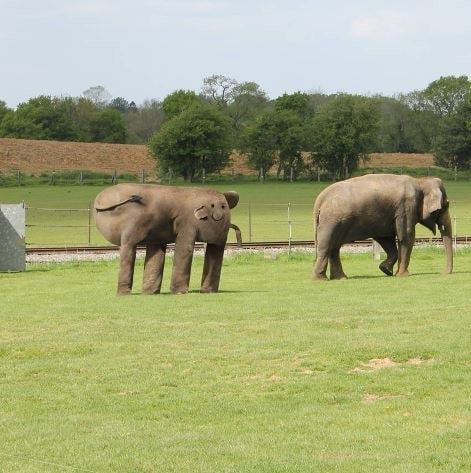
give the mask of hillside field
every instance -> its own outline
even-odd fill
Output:
[[[143,170],[149,175],[155,174],[155,160],[149,153],[147,146],[143,145],[134,145],[64,142],[0,138],[0,171],[9,172],[19,170],[26,175],[31,174],[36,175],[46,171],[73,170],[103,171],[110,173],[116,170],[123,172],[139,172]],[[364,166],[373,167],[402,167],[406,168],[433,167],[433,155],[429,154],[375,153],[370,156],[370,161]],[[234,153],[229,164],[223,173],[230,173],[248,175],[257,173],[248,167],[243,156]]]

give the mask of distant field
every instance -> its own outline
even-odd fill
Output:
[[[311,282],[312,255],[296,254],[290,258],[266,254],[233,256],[224,261],[220,294],[202,295],[197,292],[202,269],[201,258],[195,260],[190,294],[176,297],[168,294],[171,260],[167,265],[162,296],[141,296],[142,260],[138,262],[134,296],[116,297],[117,262],[30,265],[25,273],[0,274],[1,301],[0,308],[0,471],[4,473],[73,472],[252,473],[335,473],[469,473],[471,469],[471,415],[469,393],[471,382],[471,306],[468,289],[471,285],[471,251],[459,251],[454,275],[442,276],[443,257],[440,251],[417,249],[412,256],[410,278],[389,278],[381,274],[370,255],[346,255],[343,265],[350,279],[343,281]]]
[[[0,171],[9,172],[19,170],[26,174],[38,175],[44,172],[71,170],[103,171],[110,173],[116,170],[123,172],[140,172],[144,170],[147,176],[155,174],[156,161],[149,153],[147,145],[131,145],[96,143],[86,143],[0,138]],[[421,168],[433,167],[433,155],[429,154],[403,153],[372,153],[368,162],[363,166],[372,167],[386,167]],[[230,163],[223,172],[250,175],[257,173],[247,166],[245,157],[237,153],[233,153]]]
[[[288,215],[288,206],[290,202],[290,213],[292,237],[295,240],[313,240],[312,209],[316,195],[329,183],[305,182],[297,183],[269,182],[262,184],[255,182],[211,183],[207,185],[222,191],[234,189],[240,193],[240,203],[233,211],[233,222],[241,227],[244,241],[263,241],[287,240],[289,236]],[[0,201],[6,203],[25,202],[28,207],[27,216],[27,225],[33,225],[27,228],[27,243],[34,245],[71,245],[88,244],[89,235],[87,210],[102,187],[98,186],[38,186],[36,187],[10,187],[0,189]],[[467,182],[449,182],[446,184],[451,203],[451,213],[456,219],[456,228],[459,235],[471,235],[471,184]],[[95,245],[105,243],[96,230],[92,219],[90,227],[90,243]],[[417,225],[417,236],[433,236],[428,230]],[[46,210],[51,208],[62,209],[82,209],[74,212],[54,212]],[[50,228],[50,225],[64,225],[69,227]],[[230,232],[230,241],[234,241],[234,235]]]

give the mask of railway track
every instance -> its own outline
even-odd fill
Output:
[[[119,246],[58,246],[54,247],[31,247],[26,249],[27,255],[55,253],[106,253],[119,251]],[[316,243],[312,240],[297,240],[295,241],[274,241],[246,242],[242,243],[241,249],[249,250],[266,249],[272,248],[275,249],[302,248],[314,248]],[[441,238],[416,238],[416,245],[423,245],[427,244],[434,245],[440,245],[442,241]],[[458,245],[471,245],[471,237],[465,236],[457,237],[452,240]],[[372,240],[363,240],[349,244],[349,246],[363,247],[372,245]],[[226,249],[237,249],[238,247],[236,243],[227,243]],[[204,248],[204,243],[197,243],[194,249],[200,249]],[[171,252],[174,246],[173,244],[169,244],[168,248]],[[137,247],[143,251],[144,247]]]

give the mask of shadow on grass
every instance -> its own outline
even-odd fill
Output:
[[[208,293],[204,293],[197,289],[193,289],[195,290],[190,290],[186,293],[180,294],[173,294],[168,291],[163,291],[159,293],[155,294],[144,294],[141,292],[134,292],[126,296],[120,296],[118,297],[140,296],[149,297],[170,296],[175,297],[184,296],[188,294],[198,294],[204,296],[208,296],[220,294],[245,294],[252,293],[250,294],[261,293],[269,293],[269,291],[255,290],[220,290],[217,292]]]

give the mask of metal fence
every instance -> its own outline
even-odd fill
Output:
[[[314,236],[312,213],[312,204],[288,202],[284,204],[253,204],[249,202],[241,203],[232,210],[232,221],[241,228],[243,242],[312,241]],[[93,216],[93,204],[91,201],[86,208],[50,208],[26,207],[26,247],[79,246],[99,246],[107,243],[96,229]],[[471,215],[452,215],[454,237],[470,235],[471,242]],[[432,238],[430,231],[418,225],[417,230],[417,237],[426,238]],[[230,232],[229,241],[235,242],[235,235]]]

